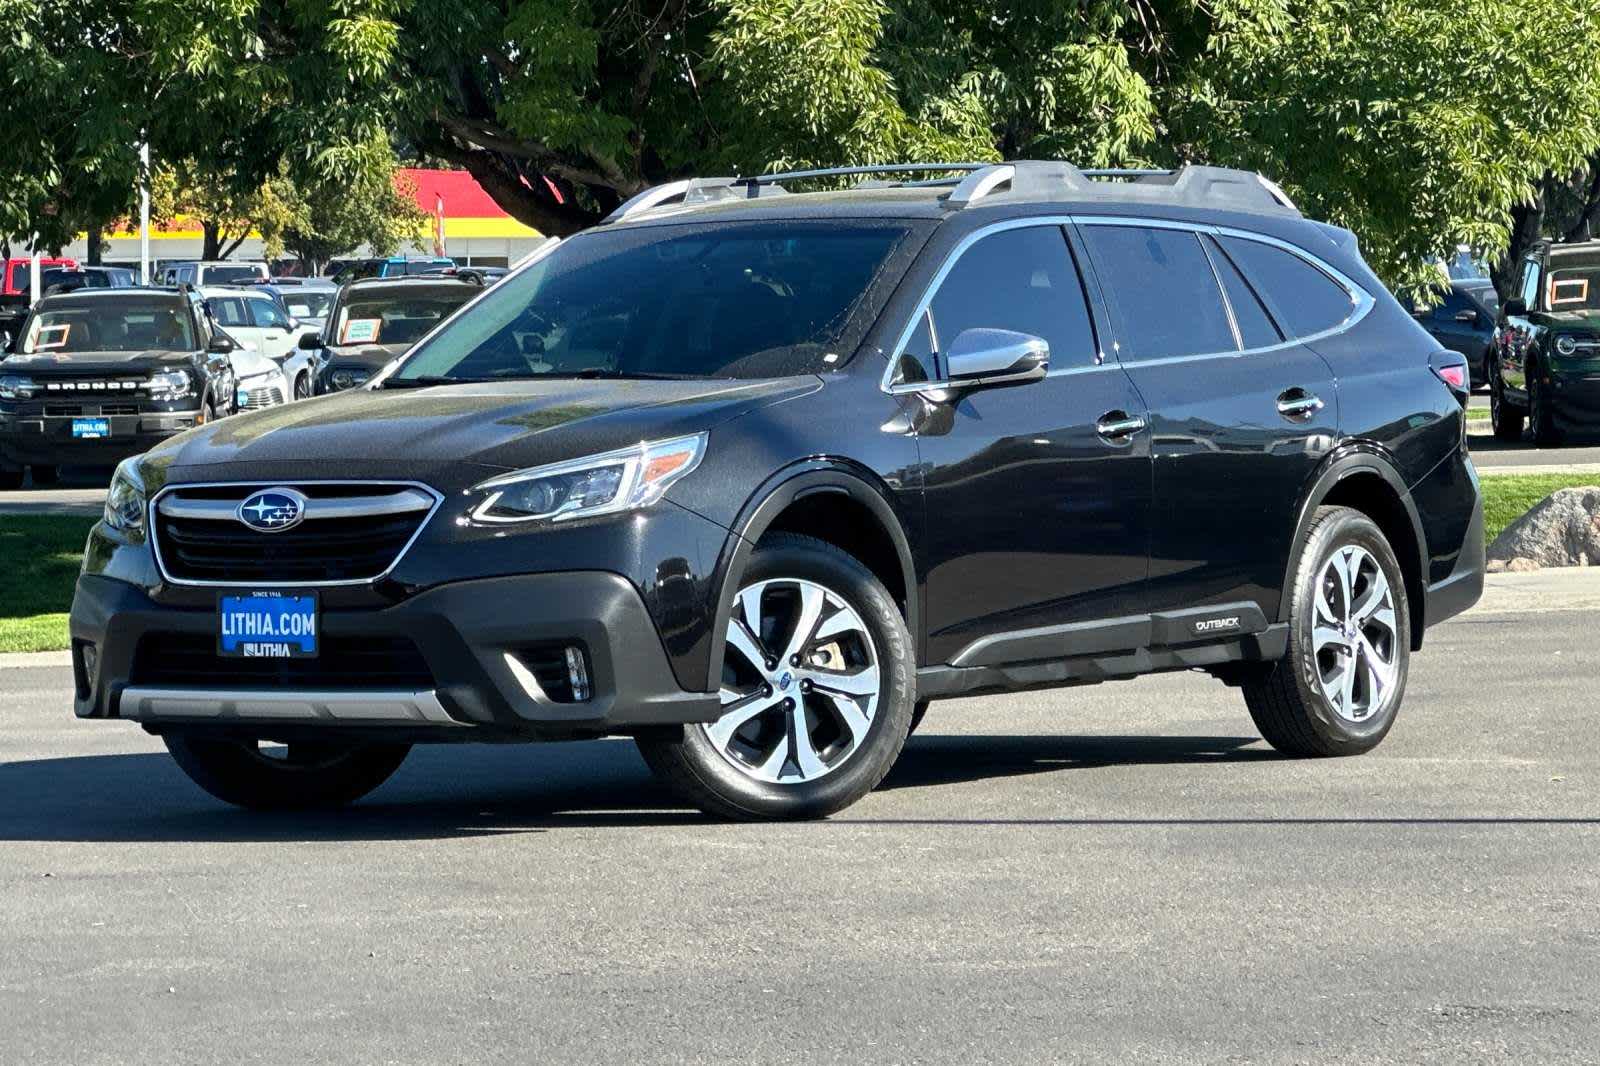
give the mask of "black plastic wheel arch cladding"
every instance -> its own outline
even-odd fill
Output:
[[[876,479],[844,460],[816,459],[779,471],[760,486],[741,509],[715,569],[713,587],[718,589],[710,642],[710,654],[707,666],[707,691],[717,688],[728,626],[744,567],[762,536],[790,506],[808,498],[826,495],[844,496],[867,511],[894,548],[904,594],[902,604],[913,643],[920,653],[923,636],[919,628],[921,590],[905,525],[906,519],[895,509],[890,491],[873,483]],[[827,530],[819,530],[810,534],[828,540]]]
[[[1405,571],[1413,648],[1420,644],[1425,624],[1425,593],[1429,575],[1426,534],[1414,501],[1404,482],[1378,446],[1358,440],[1332,452],[1304,495],[1301,505],[1291,554],[1285,565],[1284,592],[1276,615],[1279,622],[1289,622],[1287,589],[1291,587],[1298,551],[1317,508],[1330,501],[1357,506],[1342,499],[1337,491],[1341,484],[1348,484],[1351,478],[1365,475],[1379,477],[1391,492],[1410,530],[1412,544],[1396,543],[1390,544]],[[1368,515],[1384,530],[1385,522],[1382,516]]]

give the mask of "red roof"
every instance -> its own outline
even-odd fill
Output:
[[[436,210],[436,197],[443,195],[444,211],[447,218],[509,218],[508,213],[500,207],[467,171],[403,168],[398,172],[415,185],[415,200],[418,208],[431,216]]]

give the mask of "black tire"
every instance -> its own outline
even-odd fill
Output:
[[[344,742],[287,745],[284,759],[264,754],[254,742],[203,737],[180,732],[164,734],[165,745],[181,769],[206,792],[227,803],[260,811],[340,807],[359,799],[386,781],[404,761],[411,745],[388,743],[355,744]]]
[[[214,398],[208,395],[204,400],[201,406],[199,415],[196,422],[197,425],[203,425],[216,421],[219,416],[219,412]]]
[[[312,391],[309,373],[303,373],[296,378],[292,391],[292,400],[299,401],[310,398]]]
[[[21,489],[24,482],[25,470],[21,468],[0,467],[0,491],[12,491]]]
[[[1540,381],[1540,367],[1531,363],[1527,371],[1526,378],[1529,401],[1529,426],[1534,443],[1539,446],[1553,446],[1561,443],[1561,435],[1554,422],[1554,414],[1551,408],[1548,386]]]
[[[1333,756],[1359,754],[1375,747],[1390,730],[1403,700],[1410,650],[1410,617],[1402,569],[1381,530],[1365,515],[1348,507],[1319,507],[1300,547],[1289,596],[1290,637],[1287,655],[1262,676],[1241,686],[1250,714],[1265,740],[1278,751],[1295,756]],[[1317,618],[1316,592],[1335,553],[1352,546],[1364,550],[1380,569],[1392,595],[1394,620],[1391,653],[1394,675],[1384,700],[1370,717],[1356,722],[1338,713],[1323,689],[1324,664],[1319,659],[1312,632]],[[1359,660],[1353,660],[1345,669],[1354,669]]]
[[[931,704],[931,700],[918,700],[914,706],[908,735],[914,735],[922,723]]]
[[[815,780],[779,783],[763,781],[739,769],[720,752],[702,726],[668,727],[638,736],[638,747],[652,771],[685,800],[709,814],[736,819],[803,819],[823,817],[851,805],[875,788],[896,761],[910,730],[914,701],[914,659],[910,635],[896,603],[882,583],[860,562],[831,544],[802,535],[776,534],[763,539],[740,576],[741,588],[760,580],[798,579],[818,583],[840,598],[858,614],[875,647],[880,680],[877,708],[862,740],[849,752],[847,761]]]
[[[1525,416],[1521,410],[1512,406],[1504,396],[1504,386],[1498,372],[1491,370],[1490,395],[1491,419],[1494,436],[1501,441],[1513,442],[1521,440]]]
[[[30,469],[32,480],[35,487],[46,487],[58,485],[60,479],[60,468],[52,465],[32,465]]]

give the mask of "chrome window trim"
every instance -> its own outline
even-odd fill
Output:
[[[150,498],[146,506],[146,526],[158,571],[165,583],[178,587],[267,589],[280,588],[322,588],[372,585],[386,578],[397,568],[442,506],[444,495],[426,484],[409,480],[365,479],[294,479],[270,481],[256,479],[247,481],[205,482],[168,484]],[[380,573],[370,577],[329,581],[207,581],[175,578],[169,572],[161,555],[160,536],[155,520],[160,501],[169,494],[189,489],[220,488],[239,488],[245,492],[232,506],[236,507],[252,492],[282,486],[348,486],[352,485],[385,485],[419,490],[431,497],[432,503],[409,539],[405,542],[389,565]]]
[[[1233,237],[1265,244],[1295,255],[1346,290],[1352,305],[1351,313],[1338,324],[1319,332],[1253,348],[1124,361],[1117,355],[1109,360],[1125,368],[1262,354],[1311,343],[1346,332],[1361,323],[1376,304],[1376,299],[1361,285],[1304,248],[1275,237],[1234,227],[1167,219],[1114,215],[1041,215],[1002,220],[976,229],[956,243],[924,290],[894,346],[880,381],[880,390],[894,396],[949,388],[948,380],[893,384],[892,378],[916,325],[917,317],[927,312],[941,285],[962,255],[976,242],[992,234],[1019,228],[1077,226],[1123,226],[1181,230],[1218,237]],[[1088,366],[1049,370],[1047,378],[1101,367],[1109,362],[1104,350],[1096,353],[1097,362]],[[1216,279],[1230,317],[1233,313],[1224,288]],[[1119,345],[1113,340],[1114,354]],[[1236,343],[1243,342],[1236,332]]]

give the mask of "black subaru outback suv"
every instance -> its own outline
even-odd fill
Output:
[[[1484,548],[1479,485],[1464,442],[1465,363],[1426,335],[1364,265],[1350,233],[1302,218],[1281,192],[1255,175],[1193,166],[1174,173],[1090,174],[1058,163],[949,166],[955,177],[898,185],[877,175],[853,191],[792,192],[812,175],[686,181],[649,191],[508,278],[361,389],[200,428],[123,467],[90,543],[71,618],[79,716],[133,720],[162,737],[189,776],[221,799],[256,808],[348,802],[382,783],[416,742],[633,736],[654,770],[705,810],[737,817],[809,817],[841,809],[881,781],[929,700],[1198,668],[1235,687],[1269,743],[1300,756],[1368,751],[1393,726],[1424,629],[1470,606],[1481,593]]]
[[[61,465],[110,465],[234,409],[233,341],[214,327],[198,294],[174,289],[122,288],[88,288],[43,298],[31,310],[0,358],[0,488],[18,488],[30,465],[36,485],[53,482]]]

